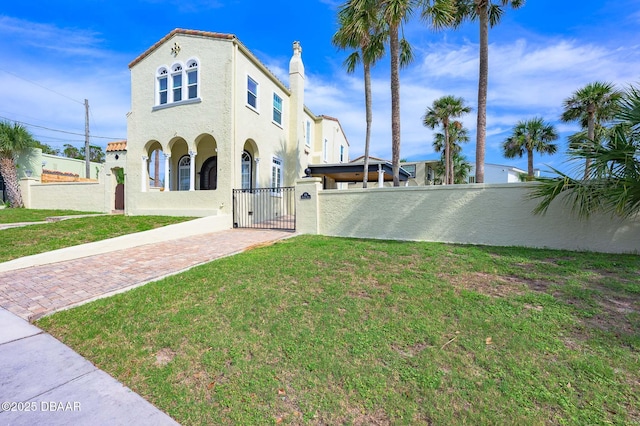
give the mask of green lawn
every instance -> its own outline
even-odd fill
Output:
[[[45,219],[49,217],[62,216],[83,215],[92,214],[99,214],[97,213],[92,213],[67,210],[52,210],[36,209],[14,208],[5,208],[0,210],[0,224],[16,223],[21,222],[34,222],[45,221]]]
[[[190,219],[183,217],[105,215],[103,216],[83,217],[54,222],[0,230],[0,262],[80,244],[92,242],[181,222]],[[0,223],[33,222],[43,221],[46,217],[86,213],[54,210],[0,209]]]
[[[395,242],[300,236],[205,265],[135,290],[41,319],[38,324],[183,424],[471,424],[631,424],[640,422],[640,260],[639,256],[405,242]]]

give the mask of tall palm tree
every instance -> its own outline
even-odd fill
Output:
[[[430,22],[432,28],[439,29],[451,25],[455,18],[452,0],[378,0],[380,15],[383,21],[387,23],[391,70],[390,74],[392,123],[392,156],[393,182],[394,186],[399,186],[400,139],[400,88],[399,69],[403,66],[408,65],[413,58],[411,47],[407,40],[400,36],[403,24],[409,20],[419,7],[422,18]]]
[[[521,121],[516,124],[512,131],[512,135],[505,140],[503,144],[503,153],[506,158],[522,157],[526,152],[527,158],[527,180],[534,180],[533,155],[534,152],[552,154],[557,151],[557,145],[551,142],[558,139],[558,134],[552,124],[546,124],[542,118],[538,117],[525,121]]]
[[[11,208],[15,208],[24,207],[17,175],[15,160],[20,151],[33,145],[36,143],[31,134],[27,131],[25,127],[17,123],[12,124],[3,120],[0,124],[0,174],[2,174],[6,187],[8,200]]]
[[[630,87],[617,102],[618,107],[612,119],[616,124],[607,131],[604,145],[592,140],[580,148],[569,151],[569,162],[591,160],[589,174],[586,179],[578,179],[554,169],[558,176],[554,178],[545,178],[537,179],[543,183],[536,187],[529,197],[535,199],[542,198],[533,213],[544,213],[558,196],[563,195],[562,199],[579,218],[587,218],[594,212],[617,214],[622,217],[634,217],[640,213],[640,87]]]
[[[423,126],[433,129],[441,125],[443,129],[444,141],[445,169],[445,175],[444,184],[454,184],[452,163],[451,159],[450,126],[453,118],[458,118],[471,111],[470,107],[466,106],[463,98],[449,95],[434,100],[432,106],[428,107],[423,117]]]
[[[454,26],[460,25],[464,20],[479,21],[479,70],[477,124],[476,149],[476,174],[475,179],[476,183],[484,183],[484,165],[486,146],[486,107],[487,107],[489,44],[488,40],[489,28],[498,24],[505,11],[506,6],[516,9],[524,5],[525,0],[501,0],[494,2],[490,0],[456,0],[457,18]]]
[[[609,83],[595,81],[574,92],[572,96],[564,100],[563,104],[564,108],[561,118],[563,122],[579,121],[582,127],[587,129],[587,137],[589,141],[596,141],[596,129],[605,122],[609,121],[613,118],[617,104],[623,94],[620,91],[616,90],[613,84]],[[590,159],[586,157],[584,175],[586,179],[589,175]]]
[[[333,44],[341,49],[356,49],[347,58],[344,63],[348,73],[353,73],[358,64],[362,63],[364,74],[366,121],[366,127],[363,180],[363,188],[367,188],[369,160],[369,153],[372,119],[371,82],[371,68],[384,54],[384,47],[383,40],[384,28],[378,18],[376,7],[377,1],[373,0],[349,0],[341,6],[338,12],[339,29],[334,35],[332,39]]]

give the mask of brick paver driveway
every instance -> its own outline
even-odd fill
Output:
[[[293,232],[255,229],[234,229],[125,249],[104,254],[90,256],[67,261],[6,272],[0,272],[0,306],[29,321],[53,312],[123,291],[188,269],[194,266],[265,244],[292,236]]]

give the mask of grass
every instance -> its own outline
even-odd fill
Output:
[[[17,208],[4,208],[0,210],[0,224],[16,223],[23,222],[35,222],[44,221],[50,217],[61,216],[84,215],[92,213],[69,210],[48,210]]]
[[[38,324],[183,424],[631,424],[640,422],[640,260],[638,256],[404,242],[394,242],[301,236],[204,265],[135,290],[41,319]]]
[[[30,225],[23,227],[0,230],[0,262],[71,246],[111,238],[122,235],[148,230],[167,225],[184,221],[190,219],[184,217],[106,215],[71,219],[52,223]],[[0,214],[0,223],[32,222],[43,221],[46,217],[76,214],[83,214],[78,212],[53,210],[1,209]]]

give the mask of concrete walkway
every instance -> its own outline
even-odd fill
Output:
[[[48,314],[127,290],[191,268],[200,264],[292,236],[292,232],[265,230],[226,230],[213,232],[208,217],[150,231],[28,257],[0,264],[0,405],[0,425],[66,424],[85,425],[168,425],[176,423],[165,414],[51,336],[27,322]]]

